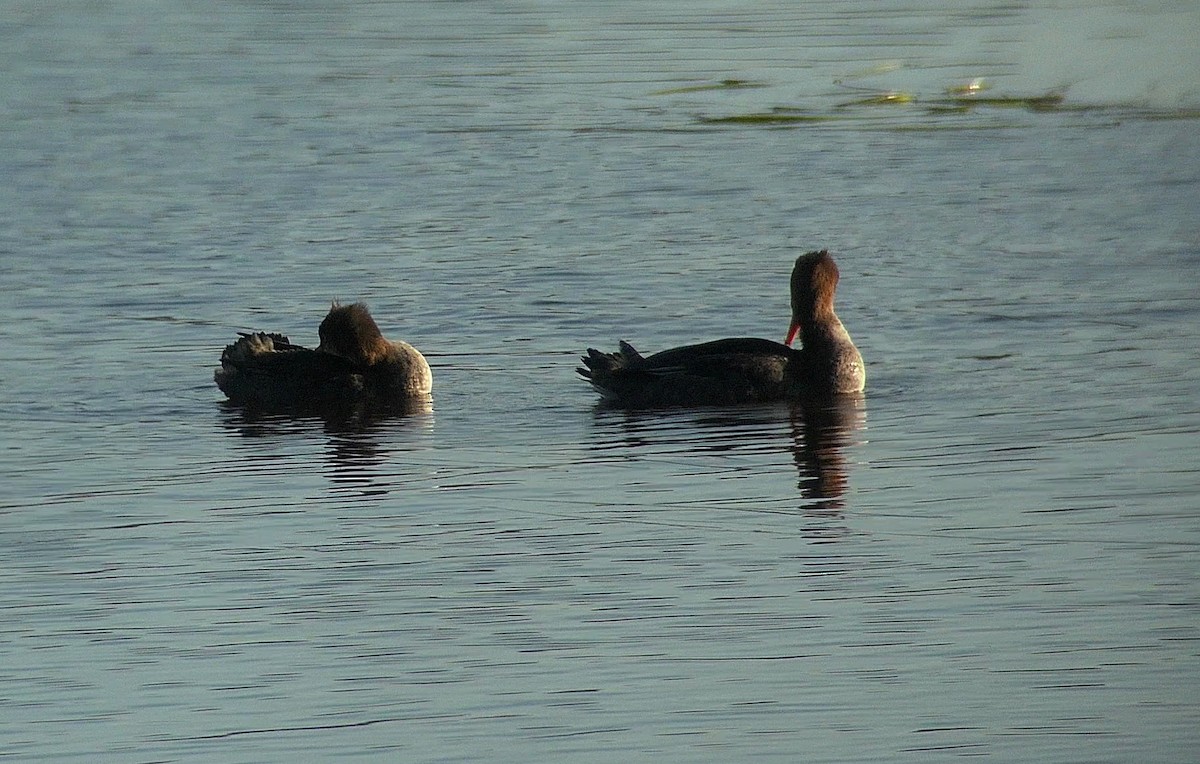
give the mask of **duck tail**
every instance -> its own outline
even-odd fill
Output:
[[[292,345],[286,336],[275,333],[249,333],[239,332],[239,339],[225,348],[221,356],[221,367],[236,367],[243,366],[255,357],[274,352],[279,352],[298,349],[297,346]]]
[[[577,373],[598,388],[604,390],[604,381],[625,369],[643,360],[643,356],[631,345],[624,341],[620,341],[618,351],[613,353],[605,353],[593,348],[588,348],[587,355],[581,357],[583,366],[576,368]]]

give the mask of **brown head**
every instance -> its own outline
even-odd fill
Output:
[[[791,277],[791,291],[792,321],[785,343],[791,345],[796,335],[804,323],[826,319],[833,316],[833,300],[839,278],[838,268],[827,250],[805,253],[797,258]]]
[[[340,356],[364,365],[371,365],[386,356],[389,346],[364,304],[356,303],[344,306],[334,303],[319,328],[320,343],[318,350]]]

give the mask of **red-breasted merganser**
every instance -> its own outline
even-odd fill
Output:
[[[784,344],[758,338],[733,338],[679,347],[644,357],[628,343],[620,342],[617,353],[605,353],[589,348],[578,373],[592,384],[605,399],[619,406],[638,407],[719,405],[796,399],[862,392],[865,384],[865,370],[862,358],[832,306],[840,272],[827,250],[798,256],[791,277],[792,321]],[[790,347],[798,333],[803,345],[798,350]]]
[[[432,384],[430,367],[420,352],[406,342],[386,340],[364,304],[358,303],[343,306],[335,303],[319,327],[320,345],[314,350],[291,344],[285,335],[264,333],[241,333],[241,338],[223,350],[220,368],[213,373],[216,384],[235,404],[272,409],[319,409],[349,404],[367,403],[384,406],[430,395]]]

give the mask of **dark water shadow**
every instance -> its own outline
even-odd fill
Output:
[[[381,407],[346,406],[314,411],[285,411],[248,408],[225,402],[220,403],[220,424],[227,433],[249,442],[285,441],[297,438],[309,438],[318,431],[325,439],[325,472],[333,489],[367,495],[382,495],[390,491],[390,482],[383,479],[393,471],[385,468],[398,449],[384,445],[385,438],[400,430],[427,429],[432,423],[432,399],[427,397]],[[252,458],[264,461],[276,458],[263,451]]]
[[[792,441],[792,452],[798,475],[798,488],[802,497],[815,501],[808,510],[840,513],[844,508],[844,496],[849,486],[848,470],[845,450],[857,432],[866,427],[866,399],[861,395],[839,397],[832,400],[795,404],[789,410]]]
[[[789,451],[796,469],[798,494],[802,500],[801,511],[806,515],[840,515],[845,507],[845,495],[851,485],[846,450],[866,424],[866,400],[861,394],[820,400],[763,405],[685,410],[627,410],[600,404],[594,411],[595,423],[610,437],[594,441],[593,448],[602,451],[632,449],[682,455],[739,451],[751,453],[756,452]]]

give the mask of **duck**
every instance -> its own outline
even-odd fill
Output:
[[[576,371],[600,393],[603,402],[624,407],[715,406],[788,400],[799,401],[863,392],[866,378],[863,358],[833,307],[839,276],[837,265],[827,249],[804,253],[796,259],[790,280],[792,320],[783,343],[757,338],[729,338],[678,347],[645,356],[623,340],[615,353],[605,353],[590,347]],[[791,347],[798,335],[802,345],[798,348]]]
[[[365,304],[358,302],[346,306],[334,302],[319,327],[320,344],[313,350],[291,343],[287,336],[276,333],[239,333],[239,339],[225,347],[214,375],[214,382],[233,404],[262,409],[305,410],[364,404],[376,406],[399,405],[430,396],[432,389],[432,373],[424,356],[408,342],[386,340]]]

